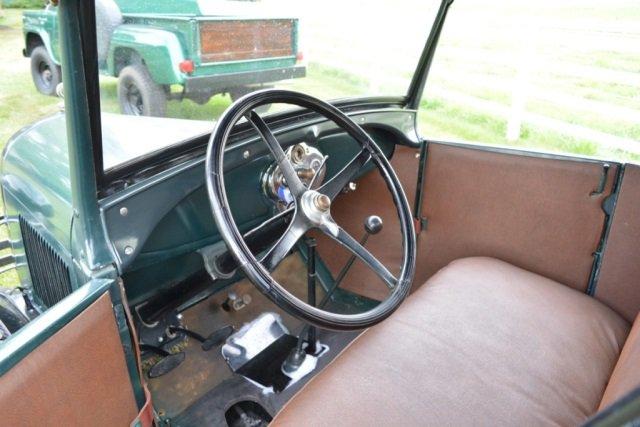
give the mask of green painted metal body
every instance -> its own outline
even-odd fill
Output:
[[[81,14],[86,12],[82,0],[66,0],[57,13],[62,30],[60,41],[60,57],[63,64],[63,79],[72,83],[65,88],[65,115],[57,114],[20,131],[4,148],[2,163],[2,186],[5,214],[8,220],[10,237],[17,259],[18,271],[24,286],[29,284],[28,266],[18,218],[24,218],[32,224],[46,245],[68,266],[73,292],[45,311],[0,345],[0,375],[15,367],[17,363],[45,341],[49,339],[102,295],[109,293],[134,393],[138,407],[143,407],[145,397],[139,376],[128,323],[125,317],[118,275],[102,224],[97,197],[96,166],[92,143],[96,122],[90,118],[95,117],[96,105],[89,103],[88,93],[95,92],[97,85],[97,68],[86,67],[84,62],[82,21]]]
[[[29,52],[32,39],[36,41],[35,37],[40,40],[47,50],[55,63],[60,64],[61,62],[60,56],[59,35],[59,28],[57,16],[57,9],[54,7],[48,7],[41,11],[27,11],[23,12],[23,32],[25,36],[25,46]]]
[[[172,31],[135,24],[124,24],[116,28],[112,36],[105,72],[112,76],[117,76],[119,71],[116,58],[132,54],[139,55],[146,65],[154,81],[160,84],[184,84],[185,75],[179,69],[179,65],[187,56],[178,35]]]
[[[115,0],[123,13],[138,13],[161,14],[173,14],[196,15],[201,14],[201,10],[197,0],[181,0],[177,2],[174,0],[155,0],[151,2],[147,0]]]
[[[63,114],[58,114],[25,128],[8,141],[4,152],[2,173],[4,194],[7,199],[15,200],[21,207],[21,212],[28,212],[44,226],[55,240],[61,242],[66,250],[70,252],[69,239],[69,229],[72,217],[71,195],[68,152],[66,145],[66,131]]]
[[[111,37],[106,61],[100,64],[102,74],[116,77],[125,65],[140,58],[147,67],[155,82],[162,85],[183,84],[191,77],[216,76],[256,71],[287,69],[295,66],[298,49],[298,20],[293,18],[276,18],[289,19],[293,22],[292,47],[290,55],[276,58],[261,58],[248,60],[208,62],[202,60],[200,53],[200,24],[204,22],[238,20],[243,21],[266,18],[258,16],[203,16],[196,1],[173,2],[169,1],[154,2],[135,0],[119,0],[118,4],[123,14],[123,23],[116,28]],[[49,6],[45,10],[24,12],[23,21],[23,30],[25,37],[25,54],[29,56],[34,40],[39,40],[47,49],[54,62],[60,64],[59,45],[58,41],[59,25],[57,17],[57,8]],[[180,71],[179,64],[186,59],[194,61],[195,69],[192,73],[187,74]]]
[[[39,233],[59,255],[66,265],[72,265],[71,241],[70,234],[73,214],[69,164],[64,116],[59,113],[23,129],[10,139],[5,148],[2,160],[2,185],[5,216],[9,218],[8,225],[13,252],[17,259],[26,259],[26,254],[21,238],[20,216],[36,227]],[[17,272],[22,286],[31,287],[31,277],[27,263],[17,263]],[[77,288],[84,280],[76,281],[76,276],[72,274],[72,287]]]

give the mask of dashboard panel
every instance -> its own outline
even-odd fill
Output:
[[[154,286],[166,286],[177,280],[175,268],[169,268],[177,259],[184,259],[178,265],[193,265],[193,269],[200,268],[197,251],[213,247],[222,252],[226,251],[212,216],[206,188],[204,166],[205,160],[203,156],[175,166],[154,176],[144,179],[101,201],[102,220],[121,274],[143,278],[145,270],[153,270]],[[266,195],[262,185],[262,177],[273,161],[273,157],[257,136],[229,145],[225,153],[225,181],[229,203],[239,228],[244,231],[272,216],[275,211],[275,202]],[[319,150],[327,157],[325,179],[329,179],[350,161],[359,150],[359,144],[328,120],[299,124],[292,128],[272,130],[284,148],[302,142]],[[415,131],[415,111],[399,109],[386,109],[355,114],[351,117],[365,128],[388,158],[392,156],[396,144],[414,145],[418,143]],[[366,170],[361,171],[360,175],[366,174],[372,165]],[[163,270],[163,274],[158,274],[158,269]],[[135,300],[137,295],[129,295]]]

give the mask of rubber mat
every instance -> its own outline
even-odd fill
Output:
[[[297,337],[287,334],[281,336],[275,341],[238,369],[236,373],[244,376],[256,382],[265,387],[273,387],[274,392],[280,392],[285,389],[291,380],[291,378],[284,374],[281,369],[282,364],[297,343]]]

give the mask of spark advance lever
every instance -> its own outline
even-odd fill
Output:
[[[371,215],[365,219],[364,225],[365,233],[360,241],[361,246],[365,246],[370,236],[377,234],[383,229],[383,221],[378,215]],[[345,265],[341,270],[336,278],[334,283],[325,296],[320,305],[322,307],[328,300],[337,287],[338,287],[352,266],[356,259],[356,255],[352,254]]]

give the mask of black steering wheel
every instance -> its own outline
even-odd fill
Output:
[[[336,107],[308,95],[292,91],[268,89],[248,94],[234,102],[224,113],[217,123],[209,141],[206,162],[206,179],[212,211],[218,228],[229,249],[246,275],[255,286],[277,305],[290,314],[320,327],[339,330],[354,330],[369,327],[385,319],[398,308],[409,292],[414,273],[416,252],[416,240],[410,208],[400,182],[382,151],[364,130]],[[270,273],[291,250],[302,236],[310,229],[318,229],[356,255],[382,279],[391,290],[387,298],[370,310],[355,314],[339,314],[313,307],[290,293],[274,279]],[[287,214],[292,216],[285,233],[258,259],[249,248],[234,219],[226,196],[224,177],[224,155],[226,145],[233,127],[243,116],[252,125],[267,145],[273,155],[294,200],[294,206],[273,217],[249,232],[252,233]],[[261,117],[255,112],[255,108],[272,103],[290,104],[309,109],[332,121],[360,144],[361,150],[343,169],[316,190],[308,188],[300,179],[276,138]],[[370,161],[377,166],[392,196],[400,222],[403,246],[403,255],[399,278],[395,276],[363,246],[336,223],[331,216],[331,205],[334,200],[365,164]]]

